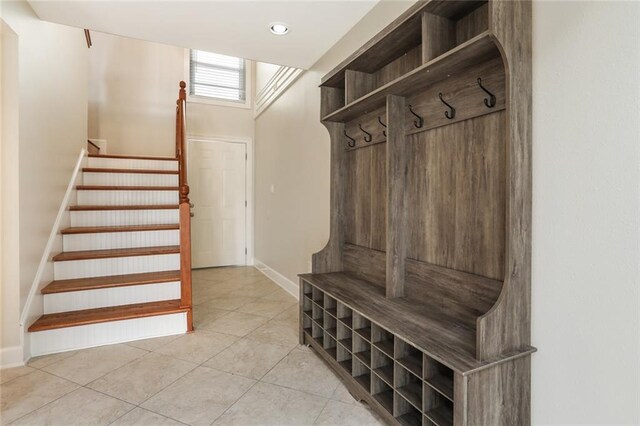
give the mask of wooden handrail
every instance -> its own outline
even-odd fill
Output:
[[[187,174],[186,141],[186,83],[182,80],[179,85],[180,86],[179,95],[177,102],[176,127],[176,156],[178,160],[179,190],[179,211],[180,233],[180,260],[181,282],[181,291],[180,306],[187,309],[187,331],[193,331],[192,292],[191,253],[191,215]]]

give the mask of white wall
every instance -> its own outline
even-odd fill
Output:
[[[640,260],[639,241],[640,196],[639,151],[640,42],[639,38],[640,2],[554,2],[542,1],[534,3],[534,123],[533,278],[533,343],[540,351],[533,355],[532,423],[540,425],[640,424],[639,313]],[[382,2],[256,120],[256,258],[294,282],[298,273],[306,271],[312,253],[323,247],[328,237],[329,159],[328,135],[319,122],[319,82],[322,75],[396,17],[407,5]]]
[[[175,104],[178,94],[178,83],[182,80],[188,81],[188,69],[185,65],[185,48],[143,41],[96,32],[92,32],[92,46],[90,54],[89,138],[106,139],[109,153],[119,154],[175,156]],[[227,136],[239,138],[254,138],[254,124],[251,108],[225,107],[193,102],[188,97],[187,118],[187,130],[189,135],[206,136]]]
[[[5,281],[4,270],[2,285],[11,287],[10,293],[19,285],[19,306],[23,308],[34,278],[42,254],[73,169],[77,156],[87,139],[87,111],[88,51],[82,30],[40,21],[25,1],[2,2],[2,19],[18,37],[18,84],[12,100],[13,114],[18,114],[18,138],[13,137],[2,141],[3,158],[7,151],[11,156],[2,161],[11,161],[14,168],[10,169],[9,181],[5,182],[5,168],[3,167],[3,192],[7,184],[14,190],[18,178],[19,195],[12,199],[13,208],[18,210],[17,214],[2,218],[3,242],[14,252],[19,249],[19,271],[10,270],[11,280]],[[19,335],[18,324],[11,322],[13,340]],[[16,301],[3,299],[3,303],[11,304]],[[3,267],[15,268],[16,264],[12,263]],[[14,233],[19,229],[19,243]],[[18,169],[17,177],[15,173],[16,162]],[[12,89],[3,87],[3,91]],[[3,252],[8,249],[3,245]]]
[[[325,127],[320,124],[320,91],[318,87],[321,77],[408,8],[413,2],[399,1],[395,2],[381,2],[314,65],[308,70],[262,114],[256,119],[255,231],[256,259],[293,281],[297,283],[297,274],[310,270],[311,254],[322,249],[328,240],[329,229],[329,138]],[[256,81],[265,81],[264,77],[257,75]],[[273,184],[274,192],[270,190]]]
[[[533,285],[532,339],[539,352],[533,356],[533,420],[535,424],[640,424],[640,391],[639,266],[640,172],[640,2],[597,2],[534,2],[533,61]]]

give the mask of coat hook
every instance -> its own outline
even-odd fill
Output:
[[[489,108],[493,108],[496,104],[496,97],[490,92],[482,85],[481,78],[477,78],[477,82],[480,88],[490,96],[490,98],[489,99],[485,98],[484,100],[484,104]]]
[[[453,107],[443,99],[443,97],[442,93],[439,93],[439,97],[442,102],[448,107],[449,107],[450,111],[445,111],[445,114],[446,118],[451,119],[453,119],[455,116],[455,108]]]
[[[361,131],[365,133],[366,135],[364,138],[365,142],[369,143],[370,142],[372,141],[372,134],[363,129],[364,128],[360,125],[362,124],[358,124],[359,127]]]
[[[387,125],[383,123],[380,116],[378,116],[378,122],[386,129],[387,127]],[[386,130],[383,130],[383,136],[387,137]]]
[[[417,128],[422,128],[424,124],[424,119],[413,111],[412,106],[413,105],[410,105],[408,106],[411,113],[416,117],[417,117],[417,120],[414,120],[414,126]]]
[[[349,139],[348,146],[352,148],[355,147],[356,143],[356,141],[355,139],[350,137],[347,133],[345,129],[344,132],[344,136],[348,138]]]

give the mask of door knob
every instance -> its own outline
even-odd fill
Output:
[[[194,213],[190,213],[190,217],[194,217]]]

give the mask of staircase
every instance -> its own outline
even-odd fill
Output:
[[[186,332],[192,330],[190,238],[190,214],[184,152],[185,93],[182,81],[177,109],[176,157],[144,157],[90,154],[82,171],[81,184],[77,186],[77,204],[70,207],[70,226],[61,230],[63,251],[53,257],[54,280],[42,289],[44,314],[29,327],[32,355]]]

